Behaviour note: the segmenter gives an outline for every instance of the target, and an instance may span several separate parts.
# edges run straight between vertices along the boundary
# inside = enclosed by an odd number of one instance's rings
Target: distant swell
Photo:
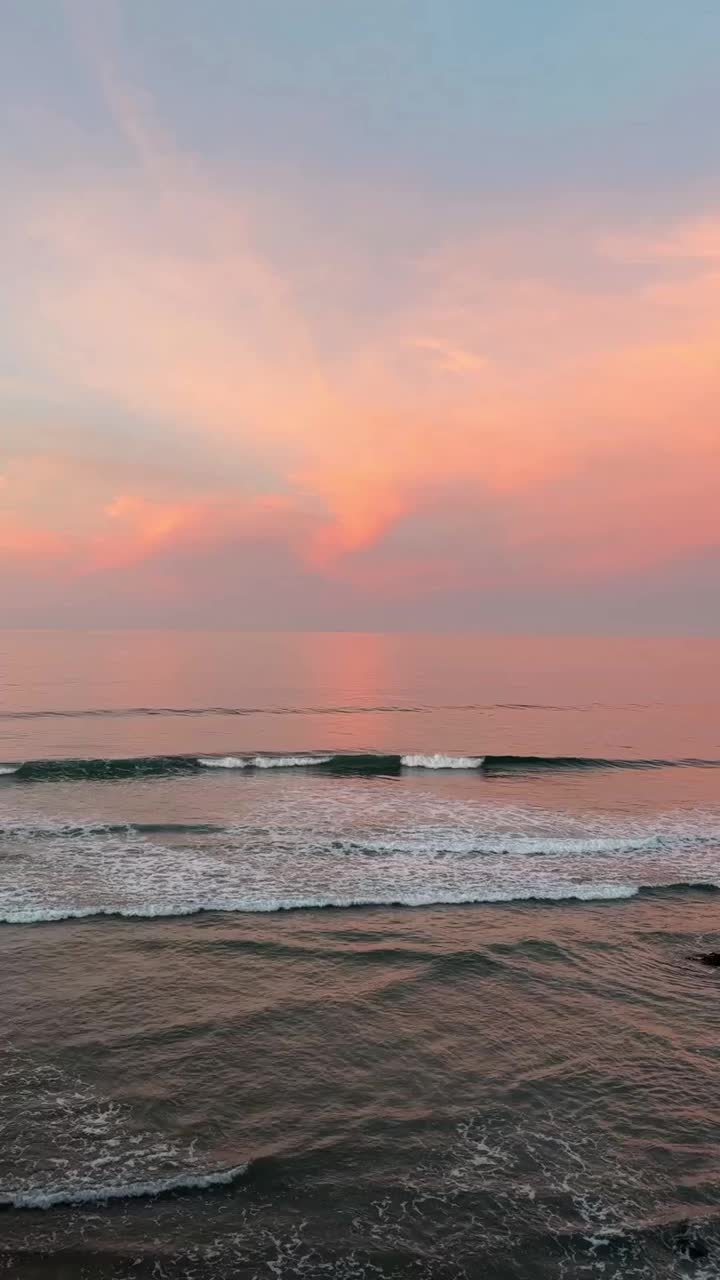
[[[145,1198],[154,1198],[176,1192],[203,1190],[231,1184],[246,1172],[248,1165],[239,1165],[228,1169],[202,1174],[186,1173],[155,1181],[126,1183],[73,1188],[53,1188],[45,1190],[19,1190],[0,1193],[0,1209],[46,1210],[61,1205],[102,1203],[111,1200]]]
[[[237,707],[225,706],[203,707],[131,707],[109,708],[14,710],[0,712],[0,720],[83,719],[174,718],[209,717],[241,717],[261,715],[285,716],[302,715],[336,715],[404,713],[415,714],[426,712],[429,708],[418,706],[388,705],[383,706],[279,707],[275,706],[257,707]],[[431,709],[452,710],[469,710],[482,709],[469,706],[450,706]]]
[[[314,706],[207,706],[185,707],[146,706],[103,708],[49,708],[0,710],[0,720],[77,719],[97,718],[101,719],[217,717],[240,717],[262,715],[283,716],[396,714],[422,714],[432,711],[477,711],[484,712],[498,710],[523,711],[532,710],[559,711],[589,709],[576,706],[513,703],[469,704],[454,704],[410,705],[405,704]]]
[[[614,901],[659,894],[697,892],[717,893],[720,889],[720,883],[700,881],[645,885],[634,885],[622,883],[574,883],[514,886],[503,889],[477,890],[466,893],[450,889],[415,893],[374,893],[370,896],[319,896],[315,897],[219,898],[215,901],[181,903],[161,902],[129,906],[33,906],[6,909],[0,916],[0,923],[25,925],[107,917],[134,919],[151,919],[181,917],[210,913],[270,914],[279,912],[307,910],[340,910],[370,908],[417,908],[438,906],[522,903],[561,903]]]
[[[51,759],[0,763],[0,774],[12,781],[101,780],[182,775],[209,769],[252,771],[258,769],[306,768],[330,774],[396,775],[408,769],[443,770],[451,769],[473,771],[489,776],[525,773],[632,769],[636,770],[689,767],[715,768],[720,766],[720,759],[616,759],[595,757],[433,753],[418,754],[309,752],[294,754],[239,752],[222,756],[171,755],[125,758]]]

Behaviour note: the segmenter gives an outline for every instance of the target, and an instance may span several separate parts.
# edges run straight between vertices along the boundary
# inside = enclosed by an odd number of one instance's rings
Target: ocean
[[[21,1280],[292,1280],[302,1277],[511,1280],[720,1277],[720,972],[690,957],[720,948],[720,643],[717,639],[462,635],[182,632],[0,632],[0,1274]]]

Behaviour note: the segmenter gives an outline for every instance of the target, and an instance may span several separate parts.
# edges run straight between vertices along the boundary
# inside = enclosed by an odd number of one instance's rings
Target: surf
[[[291,896],[276,896],[256,899],[226,898],[186,904],[157,902],[138,905],[39,906],[3,910],[0,914],[0,923],[7,925],[35,925],[107,918],[145,920],[180,918],[208,914],[277,914],[294,912],[366,910],[375,909],[411,909],[453,906],[535,904],[615,903],[641,896],[720,892],[720,883],[708,881],[674,882],[649,885],[600,882],[548,885],[541,884],[482,890],[461,891],[440,889],[414,893],[389,890],[385,893]]]
[[[458,770],[486,777],[526,773],[531,774],[612,770],[651,770],[681,768],[720,768],[720,758],[694,758],[658,759],[496,754],[487,753],[467,754],[440,752],[414,753],[312,751],[288,754],[238,751],[221,755],[196,754],[119,757],[35,759],[0,763],[0,775],[7,782],[110,781],[134,778],[150,779],[194,774],[221,769],[249,773],[259,770],[310,770],[331,775],[356,774],[394,776],[418,770],[433,771]]]
[[[64,1205],[77,1205],[100,1204],[113,1200],[122,1200],[146,1198],[157,1198],[180,1192],[203,1191],[232,1184],[244,1175],[248,1167],[246,1163],[204,1174],[182,1173],[162,1179],[92,1186],[13,1190],[0,1194],[0,1209],[29,1210],[47,1210]]]

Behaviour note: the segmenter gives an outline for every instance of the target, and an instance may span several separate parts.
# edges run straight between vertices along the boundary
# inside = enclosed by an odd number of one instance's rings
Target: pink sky
[[[308,173],[278,163],[246,183],[237,165],[200,155],[163,116],[160,90],[135,76],[132,38],[74,5],[67,12],[65,37],[84,67],[117,152],[68,117],[18,90],[16,119],[24,137],[55,156],[18,169],[4,206],[0,258],[9,301],[2,327],[10,357],[0,369],[0,583],[9,625],[455,626],[482,625],[662,628],[715,627],[718,611],[720,432],[720,203],[698,182],[685,208],[649,196],[631,201],[565,179],[524,193],[421,190],[408,174]]]

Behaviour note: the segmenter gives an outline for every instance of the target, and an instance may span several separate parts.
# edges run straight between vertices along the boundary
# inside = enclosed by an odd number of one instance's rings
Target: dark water
[[[717,641],[448,636],[4,633],[0,645],[0,1271],[14,1277],[221,1280],[242,1277],[710,1277],[720,1277],[720,973],[687,958],[720,947],[720,646]]]

